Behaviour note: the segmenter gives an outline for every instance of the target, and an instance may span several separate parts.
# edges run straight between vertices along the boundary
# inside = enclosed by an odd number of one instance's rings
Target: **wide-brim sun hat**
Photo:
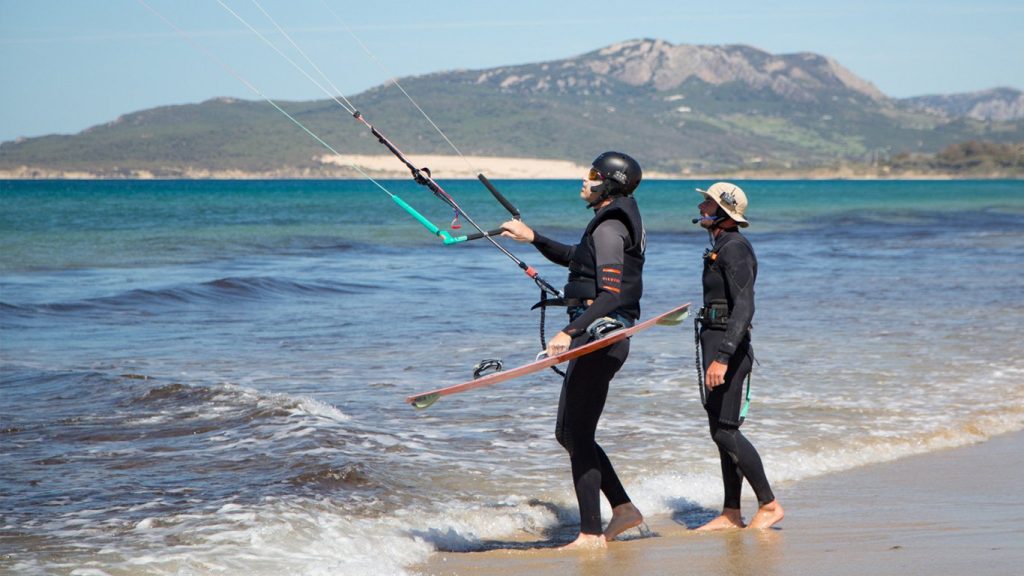
[[[696,190],[707,198],[711,198],[725,213],[741,227],[747,227],[749,224],[744,216],[748,203],[746,195],[741,188],[731,183],[725,182],[717,182],[706,190],[698,188]]]

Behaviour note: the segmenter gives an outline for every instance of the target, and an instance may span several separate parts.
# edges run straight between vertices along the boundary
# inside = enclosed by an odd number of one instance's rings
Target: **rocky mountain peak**
[[[503,90],[533,92],[597,92],[610,89],[608,79],[613,79],[630,86],[649,88],[658,91],[674,90],[692,77],[715,86],[737,81],[755,90],[770,91],[786,99],[798,101],[816,101],[822,92],[851,91],[876,101],[888,99],[873,84],[860,78],[830,58],[810,53],[776,55],[745,45],[710,46],[681,44],[675,45],[663,40],[641,39],[617,43],[577,57],[539,64],[491,69],[480,74],[476,83],[498,83]]]
[[[713,86],[736,81],[757,89],[767,89],[784,97],[799,100],[813,100],[815,90],[841,88],[860,93],[874,100],[881,100],[887,97],[870,83],[856,76],[833,59],[810,53],[776,55],[745,45],[710,46],[681,44],[676,46],[666,41],[645,39],[619,43],[579,57],[594,73],[610,75],[630,85],[649,85],[660,91],[674,89],[690,78],[697,78]]]

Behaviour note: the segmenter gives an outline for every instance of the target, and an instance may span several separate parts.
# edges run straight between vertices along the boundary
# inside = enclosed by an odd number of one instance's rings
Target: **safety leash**
[[[706,393],[704,382],[704,375],[701,354],[699,322],[700,314],[696,314],[694,318],[695,361],[695,366],[697,377],[697,382],[702,406],[706,406],[707,402]]]

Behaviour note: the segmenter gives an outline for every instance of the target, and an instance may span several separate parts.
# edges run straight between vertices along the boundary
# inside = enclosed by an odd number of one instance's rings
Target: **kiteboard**
[[[539,371],[575,359],[611,345],[655,325],[679,325],[688,315],[691,304],[687,303],[630,327],[623,327],[606,333],[602,336],[585,344],[550,357],[545,357],[510,370],[496,372],[462,383],[406,397],[406,401],[420,410],[431,406],[441,397],[497,384]]]

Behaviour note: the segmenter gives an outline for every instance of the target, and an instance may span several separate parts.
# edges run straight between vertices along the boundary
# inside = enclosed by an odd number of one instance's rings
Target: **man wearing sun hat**
[[[717,182],[706,190],[697,189],[705,198],[699,206],[700,217],[692,220],[708,230],[712,247],[705,251],[703,273],[703,306],[695,320],[701,398],[708,416],[711,435],[719,450],[725,495],[722,514],[699,528],[699,530],[719,530],[744,527],[740,509],[740,499],[744,477],[751,484],[759,503],[759,509],[748,527],[766,529],[782,520],[785,512],[773,495],[758,452],[740,431],[749,403],[749,386],[754,354],[750,342],[751,321],[754,313],[754,285],[757,274],[757,260],[749,240],[738,230],[749,225],[745,215],[748,203],[746,195],[740,187],[726,182]]]
[[[717,182],[706,190],[695,189],[705,197],[705,202],[709,200],[714,201],[714,206],[708,205],[707,207],[720,209],[725,214],[716,214],[732,220],[735,224],[741,227],[747,227],[749,223],[744,216],[748,202],[745,194],[741,188],[733,184],[725,182]],[[699,206],[703,217],[705,216],[703,203]],[[719,223],[719,228],[730,227],[723,222]],[[711,225],[703,227],[711,229]]]

